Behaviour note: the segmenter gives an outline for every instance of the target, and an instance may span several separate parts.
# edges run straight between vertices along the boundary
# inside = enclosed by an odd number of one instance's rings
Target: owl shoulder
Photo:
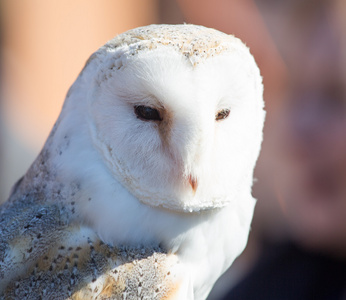
[[[23,299],[29,298],[33,295],[54,299],[121,299],[125,296],[129,299],[147,298],[152,299],[173,299],[181,291],[182,277],[181,267],[175,254],[167,252],[159,246],[143,247],[110,246],[102,241],[93,230],[86,226],[81,224],[70,222],[63,208],[56,204],[48,205],[30,205],[17,201],[2,209],[0,217],[0,297],[11,297]]]

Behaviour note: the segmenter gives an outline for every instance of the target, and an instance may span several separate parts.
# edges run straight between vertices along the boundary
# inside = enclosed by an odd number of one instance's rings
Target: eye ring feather
[[[137,105],[135,106],[134,107],[134,111],[137,117],[138,118],[144,121],[162,121],[162,117],[161,117],[159,112],[157,109],[147,106],[141,105]]]
[[[215,116],[215,120],[217,121],[221,121],[225,119],[229,116],[230,112],[230,109],[223,109],[219,111],[218,111],[216,115]]]

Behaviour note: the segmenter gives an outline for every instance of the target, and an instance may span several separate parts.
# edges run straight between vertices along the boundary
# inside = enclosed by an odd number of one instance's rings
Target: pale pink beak
[[[190,174],[188,178],[189,183],[191,186],[194,193],[196,193],[196,192],[198,185],[197,179],[193,178]]]

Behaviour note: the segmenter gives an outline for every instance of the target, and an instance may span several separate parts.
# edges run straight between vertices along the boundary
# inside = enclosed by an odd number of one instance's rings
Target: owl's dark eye
[[[158,110],[147,106],[140,105],[134,107],[134,111],[138,118],[142,120],[149,121],[161,121],[162,119]]]
[[[225,119],[229,116],[230,112],[230,109],[224,109],[220,110],[215,116],[215,120],[217,121],[220,121]]]

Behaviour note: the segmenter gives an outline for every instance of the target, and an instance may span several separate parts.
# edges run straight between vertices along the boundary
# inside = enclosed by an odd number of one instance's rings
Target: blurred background
[[[64,0],[0,0],[1,89],[0,106],[0,203],[6,200],[12,186],[26,171],[42,147],[61,109],[66,92],[77,76],[90,54],[114,36],[129,29],[153,23],[193,23],[215,28],[240,38],[248,45],[260,68],[263,78],[267,114],[262,151],[255,171],[254,195],[258,200],[248,246],[236,262],[217,284],[209,299],[221,299],[225,293],[250,271],[268,245],[292,239],[309,248],[319,249],[337,256],[346,249],[346,87],[346,5],[344,0],[148,0],[76,0],[72,1]]]

